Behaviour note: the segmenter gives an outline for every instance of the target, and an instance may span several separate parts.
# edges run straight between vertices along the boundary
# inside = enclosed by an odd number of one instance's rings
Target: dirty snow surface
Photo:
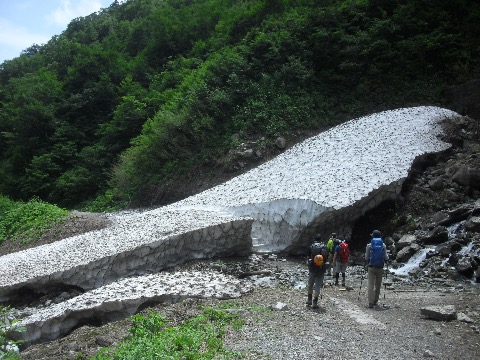
[[[115,256],[119,253],[171,240],[172,236],[207,227],[220,227],[224,224],[244,218],[255,219],[251,235],[253,244],[260,237],[268,250],[278,250],[284,248],[306,227],[326,209],[338,209],[352,205],[380,187],[405,178],[415,157],[425,153],[441,151],[450,146],[437,138],[441,134],[440,119],[459,115],[451,111],[436,107],[414,107],[388,111],[352,120],[300,143],[268,162],[223,184],[174,204],[140,214],[117,217],[111,227],[80,235],[58,242],[0,257],[0,296],[2,287],[55,273],[67,272],[86,264],[105,263],[104,259]],[[184,250],[175,244],[175,248],[180,252]]]
[[[281,155],[241,176],[176,204],[174,206],[203,206],[207,204],[211,206],[236,207],[249,204],[268,203],[281,199],[301,199],[310,200],[324,207],[332,207],[337,209],[348,206],[368,195],[369,192],[406,176],[414,158],[421,154],[443,150],[450,146],[437,138],[441,131],[438,121],[444,118],[459,115],[451,111],[435,107],[416,107],[399,109],[375,114],[350,121],[304,141],[291,148]]]

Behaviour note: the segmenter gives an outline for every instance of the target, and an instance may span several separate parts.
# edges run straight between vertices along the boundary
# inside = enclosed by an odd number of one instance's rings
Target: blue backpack
[[[370,255],[370,265],[374,267],[383,267],[384,265],[385,258],[384,257],[384,251],[383,242],[381,238],[374,238],[371,240]]]

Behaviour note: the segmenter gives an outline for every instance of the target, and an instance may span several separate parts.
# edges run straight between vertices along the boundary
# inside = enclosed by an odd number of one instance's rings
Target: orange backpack
[[[319,254],[314,257],[313,261],[315,265],[315,266],[320,267],[324,265],[324,259],[323,255]]]

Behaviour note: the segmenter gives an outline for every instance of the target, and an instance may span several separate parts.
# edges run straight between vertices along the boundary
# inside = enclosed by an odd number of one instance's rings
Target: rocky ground
[[[249,279],[256,285],[254,290],[246,296],[230,301],[232,308],[241,309],[240,313],[246,323],[240,331],[230,330],[225,340],[226,347],[242,352],[247,359],[300,359],[323,358],[344,359],[357,358],[361,359],[480,358],[480,303],[478,278],[480,235],[479,205],[477,201],[480,196],[480,150],[476,122],[465,117],[465,122],[447,125],[448,138],[455,146],[443,155],[421,158],[414,166],[398,203],[390,204],[366,215],[355,229],[351,240],[356,264],[349,268],[346,289],[328,285],[323,290],[319,310],[314,310],[305,306],[306,292],[304,288],[307,274],[303,258],[271,258],[227,259],[191,263],[184,266],[199,269],[208,267]],[[64,338],[48,343],[31,346],[21,352],[22,359],[81,359],[92,355],[102,346],[113,346],[127,335],[130,324],[129,319],[96,327],[82,326]],[[398,276],[388,273],[381,296],[381,305],[374,309],[366,308],[366,280],[364,276],[361,257],[368,233],[374,228],[380,228],[386,236],[392,258],[391,268],[398,267],[423,250],[428,248],[428,256],[406,276]],[[74,213],[68,221],[40,238],[35,246],[106,226],[109,220],[101,214]],[[155,310],[164,312],[175,324],[198,313],[199,303],[215,303],[220,300],[191,299],[181,303],[155,306]],[[433,305],[455,307],[455,319],[448,321],[434,320],[422,314],[421,309]],[[11,244],[0,249],[1,254],[19,250]]]
[[[225,347],[241,352],[244,359],[311,359],[313,353],[315,358],[350,359],[395,359],[452,358],[477,359],[480,353],[480,313],[479,288],[476,284],[444,281],[434,282],[419,278],[414,281],[408,277],[398,277],[388,273],[385,281],[387,285],[381,292],[379,306],[368,310],[365,290],[367,282],[362,266],[351,266],[347,271],[347,287],[332,286],[328,276],[317,310],[305,306],[306,292],[304,288],[307,272],[303,259],[295,258],[281,259],[254,257],[253,258],[195,262],[185,266],[196,270],[210,268],[248,278],[256,285],[252,292],[238,299],[228,300],[229,305],[245,319],[245,325],[239,330],[230,330],[225,339]],[[32,346],[22,352],[22,359],[75,359],[86,358],[103,346],[113,346],[127,336],[130,323],[128,319],[98,327],[85,326],[76,330],[64,338],[48,343]],[[200,313],[198,305],[215,304],[223,300],[208,300],[190,299],[180,303],[155,306],[154,310],[162,312],[175,324]],[[422,315],[421,309],[426,306],[455,306],[456,318],[450,321],[441,321]]]

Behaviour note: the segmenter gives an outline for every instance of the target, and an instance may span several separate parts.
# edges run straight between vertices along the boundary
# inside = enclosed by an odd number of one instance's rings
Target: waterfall
[[[411,271],[416,270],[418,269],[421,262],[426,258],[426,254],[431,250],[433,249],[432,247],[428,247],[422,249],[418,251],[404,264],[400,267],[396,269],[389,269],[390,272],[396,275],[401,275],[405,276],[409,274]]]

